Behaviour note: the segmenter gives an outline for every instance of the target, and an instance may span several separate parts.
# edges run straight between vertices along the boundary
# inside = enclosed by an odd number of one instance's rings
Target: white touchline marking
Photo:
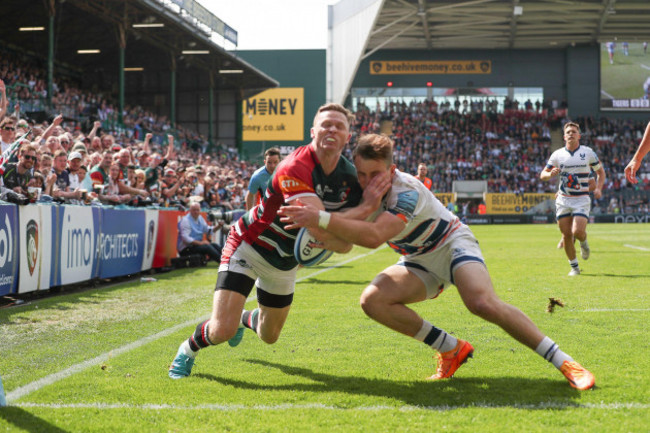
[[[195,319],[190,320],[157,333],[109,351],[96,357],[71,366],[56,373],[51,374],[42,378],[15,389],[6,394],[6,399],[8,403],[19,399],[35,391],[80,372],[88,368],[105,362],[107,358],[119,355],[130,351],[169,335],[182,329],[208,319],[211,315],[206,315]],[[320,270],[296,280],[297,283],[367,256],[373,254],[381,249],[385,248],[385,246],[354,257],[338,264]],[[256,296],[247,297],[247,302],[256,300]]]
[[[647,70],[650,70],[650,67],[643,64],[640,64],[641,67]]]
[[[620,308],[622,309],[610,308],[590,308],[592,309],[587,309],[583,311],[586,312],[645,312],[650,311],[650,308],[640,309],[626,309]]]
[[[26,408],[73,409],[98,409],[102,410],[119,409],[164,410],[201,410],[230,411],[251,410],[260,411],[318,409],[336,411],[400,411],[400,412],[421,410],[434,411],[444,411],[471,408],[504,408],[527,409],[569,409],[573,408],[614,410],[645,409],[650,408],[650,404],[634,402],[589,403],[556,402],[550,401],[533,404],[497,404],[486,402],[480,402],[468,404],[452,405],[420,406],[409,405],[401,406],[387,406],[383,405],[371,406],[345,407],[327,405],[318,403],[304,404],[256,405],[226,404],[203,404],[194,406],[163,404],[135,404],[113,403],[77,403],[73,404],[37,403],[19,403],[15,406]]]
[[[650,248],[648,248],[632,245],[628,244],[624,244],[625,247],[636,249],[644,251],[650,251]]]

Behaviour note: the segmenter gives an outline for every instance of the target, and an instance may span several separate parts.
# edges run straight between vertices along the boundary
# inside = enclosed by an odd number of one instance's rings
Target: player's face
[[[317,149],[335,152],[341,152],[344,147],[350,138],[349,126],[348,121],[345,115],[337,111],[330,110],[319,113],[316,117],[314,124],[311,130],[311,136],[315,143]]]
[[[275,155],[269,155],[265,160],[265,165],[266,169],[269,173],[273,174],[275,169],[279,163],[281,161],[280,160],[279,156]]]
[[[568,145],[572,147],[573,146],[579,144],[580,134],[577,128],[576,128],[572,126],[567,128],[566,129],[564,133],[564,139],[567,144]]]
[[[357,170],[357,174],[359,182],[362,188],[365,189],[372,179],[376,176],[384,173],[388,173],[392,177],[395,171],[396,166],[393,164],[387,166],[385,161],[381,160],[365,159],[358,156],[354,160],[354,164]]]

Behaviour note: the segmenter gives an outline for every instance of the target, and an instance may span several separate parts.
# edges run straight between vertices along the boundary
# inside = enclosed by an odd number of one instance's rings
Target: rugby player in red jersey
[[[239,344],[243,335],[244,326],[252,330],[265,342],[271,344],[278,340],[292,303],[298,264],[293,253],[297,230],[287,230],[277,214],[280,207],[297,199],[323,210],[333,212],[345,209],[352,217],[364,218],[370,215],[390,185],[389,179],[380,178],[362,193],[353,164],[341,155],[351,136],[350,125],[354,116],[340,104],[325,104],[318,109],[311,130],[311,141],[308,145],[298,148],[278,165],[264,195],[263,201],[243,215],[232,227],[223,249],[214,296],[212,314],[209,320],[199,323],[193,335],[181,344],[169,371],[169,376],[175,379],[189,376],[197,353],[200,349],[228,341],[231,346]],[[243,310],[247,298],[255,285],[259,307],[251,311]],[[329,246],[333,251],[346,252],[352,247],[348,242],[334,241]]]

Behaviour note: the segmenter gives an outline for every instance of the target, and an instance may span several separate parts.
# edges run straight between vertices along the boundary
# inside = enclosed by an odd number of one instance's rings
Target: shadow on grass
[[[581,272],[580,277],[601,277],[624,278],[646,278],[650,277],[650,274],[634,274],[630,275],[620,274],[598,273],[582,273]]]
[[[354,395],[363,395],[387,398],[400,401],[407,405],[425,408],[438,407],[444,408],[462,406],[518,407],[528,409],[544,409],[546,405],[563,401],[571,406],[570,400],[578,397],[580,392],[570,387],[564,379],[530,379],[510,377],[488,378],[454,378],[441,381],[417,381],[409,382],[386,379],[339,375],[317,372],[309,369],[252,359],[245,361],[266,368],[275,368],[287,375],[309,379],[315,383],[291,383],[284,385],[267,385],[256,382],[248,382],[205,374],[198,374],[194,376],[215,381],[221,384],[238,388],[262,391],[285,391],[323,393],[339,392]]]
[[[29,432],[60,433],[65,433],[66,431],[42,419],[19,407],[14,406],[0,407],[0,419],[4,419],[4,420],[18,429]]]

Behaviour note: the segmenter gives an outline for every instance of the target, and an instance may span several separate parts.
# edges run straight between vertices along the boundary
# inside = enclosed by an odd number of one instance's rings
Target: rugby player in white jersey
[[[402,256],[397,263],[383,270],[364,290],[361,297],[361,306],[368,316],[387,327],[424,343],[437,351],[437,372],[428,379],[437,380],[451,377],[456,371],[474,352],[472,345],[451,335],[422,318],[406,305],[437,297],[449,283],[454,284],[469,311],[488,321],[498,325],[519,342],[533,349],[562,372],[575,389],[590,389],[594,384],[594,376],[560,349],[549,337],[545,336],[523,312],[499,299],[494,290],[477,241],[470,229],[444,207],[432,193],[414,176],[398,171],[393,163],[393,141],[385,135],[371,134],[362,136],[354,152],[354,162],[362,189],[373,180],[383,176],[391,178],[391,187],[377,210],[365,221],[323,211],[310,204],[298,203],[280,208],[281,221],[289,223],[286,228],[306,227],[310,229],[320,228],[340,239],[369,248],[375,248],[385,242]],[[322,246],[327,247],[328,240],[324,240]]]
[[[599,199],[602,195],[602,190],[605,180],[605,172],[595,152],[589,147],[580,145],[580,129],[577,123],[569,122],[564,125],[564,134],[565,146],[553,152],[546,166],[540,174],[540,178],[545,181],[559,175],[558,192],[556,198],[556,216],[563,239],[563,246],[571,267],[568,276],[575,276],[580,274],[580,270],[574,243],[576,238],[580,243],[581,255],[584,260],[588,260],[590,253],[586,229],[591,207],[591,199],[589,195],[589,177],[593,170],[596,175],[596,186],[593,190],[594,198]]]

